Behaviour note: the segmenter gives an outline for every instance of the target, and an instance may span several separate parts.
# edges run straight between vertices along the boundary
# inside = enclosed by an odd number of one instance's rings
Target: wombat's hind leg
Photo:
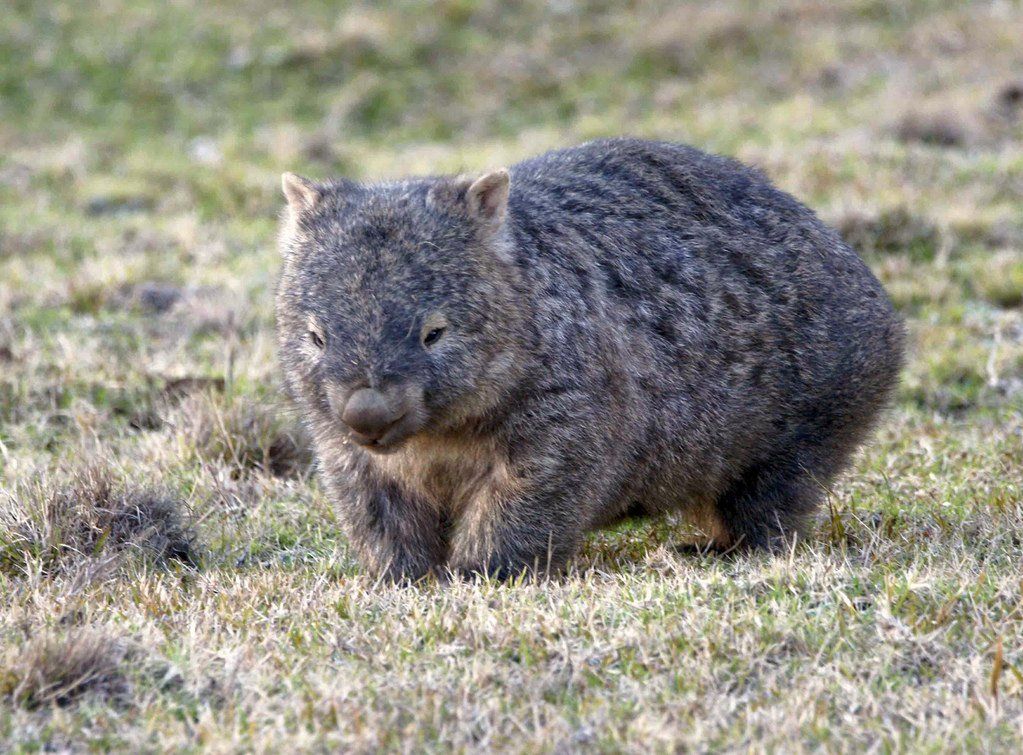
[[[714,549],[722,551],[766,549],[778,552],[791,544],[794,538],[803,534],[807,522],[825,494],[822,483],[814,474],[797,463],[785,461],[755,465],[748,470],[718,499],[717,507],[720,529],[714,540]]]

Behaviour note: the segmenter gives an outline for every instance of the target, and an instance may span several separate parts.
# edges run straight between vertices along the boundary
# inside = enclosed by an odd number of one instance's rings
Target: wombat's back
[[[643,473],[664,489],[656,498],[721,494],[751,469],[783,456],[809,465],[825,483],[839,468],[887,401],[901,366],[903,330],[881,286],[860,258],[809,210],[748,167],[680,145],[620,139],[595,142],[532,159],[513,167],[510,214],[521,266],[536,292],[535,311],[546,332],[553,365],[567,374],[592,373],[593,355],[603,353],[594,341],[613,342],[613,354],[598,365],[600,375],[608,375],[608,358],[624,393],[637,397],[627,411],[645,418],[636,442],[642,447]],[[656,460],[672,460],[669,470]]]

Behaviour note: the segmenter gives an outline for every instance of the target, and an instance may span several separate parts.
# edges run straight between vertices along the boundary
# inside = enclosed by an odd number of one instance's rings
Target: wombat
[[[276,302],[280,357],[288,386],[312,432],[323,478],[362,564],[377,574],[403,582],[436,573],[506,577],[563,568],[586,532],[628,517],[681,510],[701,525],[714,549],[778,549],[797,535],[892,394],[902,361],[903,327],[881,285],[861,259],[809,210],[749,167],[681,145],[621,138],[556,151],[476,177],[425,177],[368,185],[342,179],[318,183],[287,173],[281,179],[288,204],[279,237],[284,260]]]

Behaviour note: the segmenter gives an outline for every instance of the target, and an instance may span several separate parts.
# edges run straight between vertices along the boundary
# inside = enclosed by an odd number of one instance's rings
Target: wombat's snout
[[[383,437],[386,433],[403,415],[401,408],[379,391],[371,388],[363,388],[354,392],[347,401],[341,413],[341,419],[358,437],[359,441],[376,441]]]

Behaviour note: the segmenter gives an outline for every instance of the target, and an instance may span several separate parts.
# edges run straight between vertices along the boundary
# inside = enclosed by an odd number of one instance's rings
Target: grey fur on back
[[[415,578],[439,569],[506,576],[528,568],[555,569],[563,565],[587,530],[630,516],[680,509],[698,520],[716,548],[778,547],[801,528],[888,400],[902,363],[903,329],[878,281],[855,253],[803,206],[750,168],[685,146],[616,138],[549,153],[510,167],[509,178],[424,178],[367,187],[346,181],[298,184],[281,233],[285,262],[278,294],[279,351],[289,387],[313,430],[324,479],[365,565],[394,578]],[[381,392],[401,416],[393,448],[355,444],[338,415],[359,386]],[[425,346],[420,333],[427,319],[444,323],[440,344]],[[323,331],[323,351],[308,347],[309,327]]]

